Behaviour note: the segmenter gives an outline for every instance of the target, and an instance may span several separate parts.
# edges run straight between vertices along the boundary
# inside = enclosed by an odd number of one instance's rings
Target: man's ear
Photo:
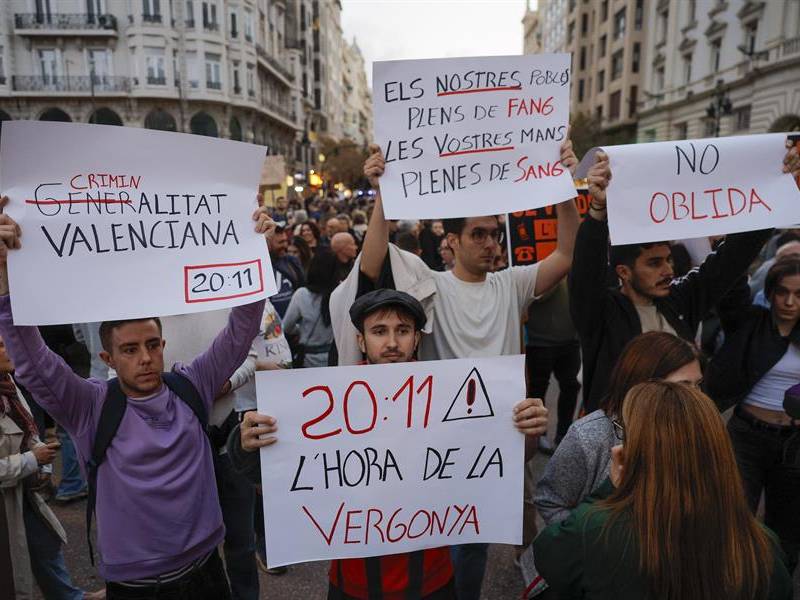
[[[447,243],[451,251],[455,253],[456,246],[460,244],[459,236],[453,233],[447,233],[446,236]]]
[[[414,351],[415,353],[418,349],[422,334],[418,329],[415,333]]]
[[[364,337],[362,333],[358,332],[357,335],[357,342],[361,353],[366,355],[366,347]]]
[[[99,356],[107,366],[111,368],[116,370],[115,365],[114,367],[114,362],[110,354],[104,350],[99,352]]]
[[[632,270],[626,265],[619,264],[615,267],[615,271],[617,275],[622,281],[626,282],[630,280],[632,275]]]

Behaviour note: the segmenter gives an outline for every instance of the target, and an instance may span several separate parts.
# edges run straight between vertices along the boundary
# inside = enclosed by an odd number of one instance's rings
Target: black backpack
[[[94,557],[90,534],[96,499],[97,475],[98,469],[105,459],[106,452],[116,434],[127,407],[127,397],[121,389],[118,378],[109,380],[106,398],[103,404],[94,440],[91,459],[86,464],[88,491],[88,495],[86,511],[86,531],[91,563],[94,567]],[[208,413],[200,395],[191,381],[184,376],[174,372],[162,373],[162,380],[166,386],[191,408],[208,436]]]

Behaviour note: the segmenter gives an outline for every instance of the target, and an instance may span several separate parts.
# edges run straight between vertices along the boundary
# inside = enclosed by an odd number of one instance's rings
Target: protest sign
[[[506,223],[509,248],[509,266],[516,266],[532,264],[544,259],[556,250],[558,238],[557,234],[558,220],[555,206],[551,205],[540,208],[511,213],[507,216]],[[587,189],[576,186],[577,190],[576,203],[581,219],[588,212],[590,199]]]
[[[286,175],[285,159],[283,155],[272,155],[266,157],[263,163],[259,184],[268,187],[280,187],[284,183]]]
[[[384,211],[388,219],[421,219],[490,215],[534,208],[573,197],[575,193],[570,172],[560,164],[560,145],[566,138],[569,118],[570,62],[569,53],[516,56],[375,62],[373,73],[373,91],[376,140],[385,154],[386,168],[381,183]]]
[[[256,374],[259,411],[277,418],[278,442],[261,450],[262,483],[268,559],[270,567],[312,560],[377,556],[472,542],[520,543],[522,526],[524,438],[514,427],[511,408],[525,396],[523,355],[498,357],[307,369],[301,375],[291,371],[263,371]]]
[[[611,243],[615,245],[699,237],[786,226],[800,221],[800,193],[792,176],[782,172],[787,134],[768,134],[614,146],[601,148],[608,154],[612,177],[607,190],[609,227]],[[587,153],[578,168],[578,176],[583,176],[594,162],[595,148]]]
[[[6,212],[23,227],[22,248],[9,256],[9,272],[14,322],[21,325],[85,322],[198,312],[252,302],[275,292],[275,283],[264,237],[256,233],[252,219],[265,147],[212,138],[132,128],[66,123],[11,121],[3,124],[0,171],[3,192],[11,198]]]

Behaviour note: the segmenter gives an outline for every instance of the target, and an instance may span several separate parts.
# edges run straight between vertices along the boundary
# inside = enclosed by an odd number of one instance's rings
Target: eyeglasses
[[[470,239],[477,244],[484,244],[490,236],[498,244],[502,243],[504,231],[498,228],[489,230],[481,227],[476,227],[469,232]]]
[[[614,435],[619,441],[624,442],[625,438],[625,430],[623,425],[618,421],[612,418],[612,423],[614,430]]]

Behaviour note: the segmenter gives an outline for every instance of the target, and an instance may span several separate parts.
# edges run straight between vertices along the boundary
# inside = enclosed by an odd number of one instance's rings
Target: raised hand
[[[369,148],[370,155],[364,165],[364,174],[368,179],[371,186],[377,190],[380,186],[379,179],[383,174],[385,170],[385,159],[379,146],[375,144],[371,144]]]

